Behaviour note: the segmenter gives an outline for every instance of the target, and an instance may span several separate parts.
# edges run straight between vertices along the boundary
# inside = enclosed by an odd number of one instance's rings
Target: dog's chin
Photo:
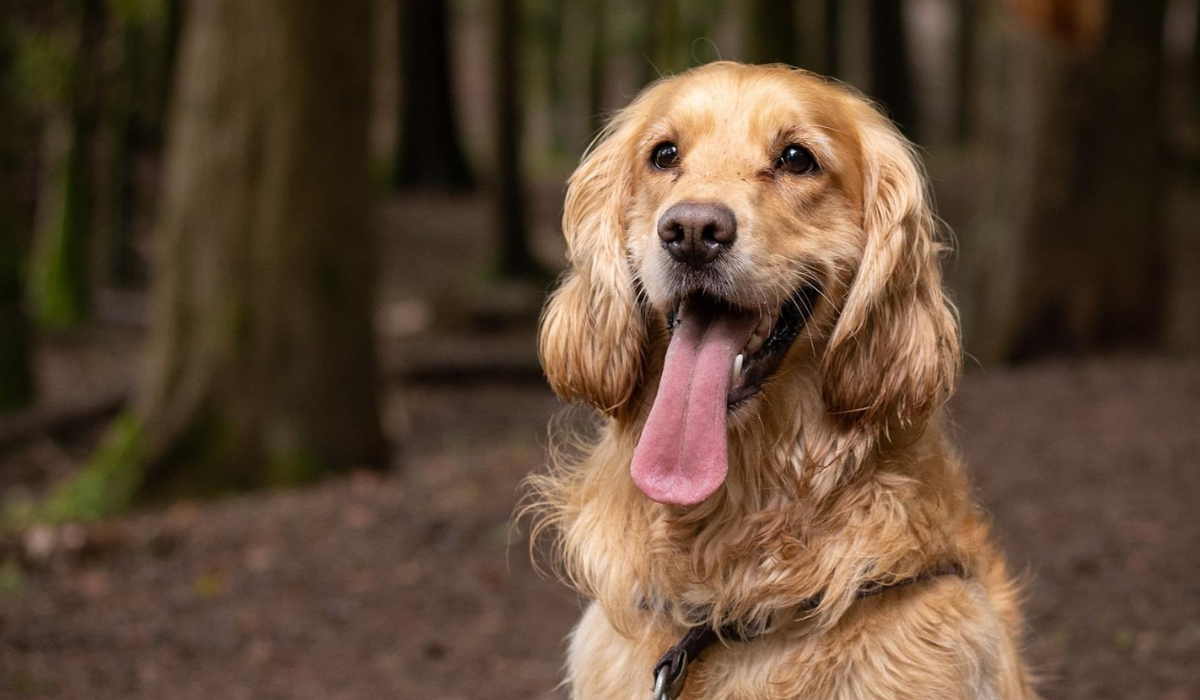
[[[776,308],[768,311],[744,309],[707,292],[695,292],[682,297],[667,314],[667,327],[672,336],[679,323],[681,310],[687,307],[694,310],[699,307],[725,314],[757,317],[758,322],[745,345],[736,357],[730,370],[732,378],[727,398],[727,410],[730,415],[741,413],[751,404],[782,365],[790,349],[811,318],[821,294],[820,284],[808,284],[800,288]]]

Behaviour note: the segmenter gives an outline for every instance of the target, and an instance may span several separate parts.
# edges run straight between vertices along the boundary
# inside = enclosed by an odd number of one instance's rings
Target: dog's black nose
[[[658,224],[658,234],[665,248],[674,259],[697,269],[713,263],[727,248],[732,246],[737,237],[737,226],[735,214],[726,206],[713,203],[683,202],[674,205],[665,212]]]

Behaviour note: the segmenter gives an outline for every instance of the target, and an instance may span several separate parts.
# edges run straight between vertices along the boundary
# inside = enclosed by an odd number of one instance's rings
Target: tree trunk
[[[68,327],[78,323],[89,315],[92,283],[89,256],[93,242],[96,166],[96,135],[100,110],[101,54],[107,16],[106,0],[83,0],[80,6],[78,45],[71,80],[68,113],[55,135],[53,119],[48,129],[48,138],[60,137],[62,145],[46,149],[51,161],[46,168],[42,195],[39,199],[39,220],[30,261],[29,299],[38,322],[47,327]]]
[[[522,162],[520,105],[519,101],[521,92],[519,47],[521,39],[520,4],[517,0],[496,0],[493,20],[495,35],[495,121],[497,191],[496,200],[500,239],[500,274],[507,277],[537,277],[540,273],[540,268],[529,249]]]
[[[746,44],[747,54],[751,62],[760,64],[767,63],[782,63],[794,65],[798,63],[797,25],[794,0],[754,0],[748,4]]]
[[[0,413],[25,407],[33,401],[33,387],[29,341],[29,326],[22,304],[21,263],[28,238],[27,228],[30,220],[25,182],[27,171],[22,145],[28,130],[18,109],[12,87],[13,49],[8,31],[0,32]],[[0,6],[0,27],[10,28],[16,20],[9,2]]]
[[[982,277],[972,351],[983,360],[1021,360],[1062,351],[1072,353],[1157,344],[1163,331],[1165,300],[1165,240],[1161,217],[1163,133],[1161,104],[1162,46],[1165,0],[1115,0],[1095,53],[1069,53],[1060,46],[1058,61],[1043,60],[1039,68],[1050,80],[1041,102],[1033,171],[1022,178],[1032,193],[1027,215],[1017,215],[1006,272]],[[1010,170],[1023,167],[1010,161],[1006,166]]]
[[[456,111],[453,97],[447,0],[401,0],[399,8],[400,64],[401,76],[400,132],[397,139],[396,182],[399,187],[427,187],[446,190],[468,190],[474,185],[458,136]]]
[[[910,57],[907,26],[904,20],[902,0],[868,0],[870,32],[870,63],[872,96],[885,105],[890,116],[911,139],[918,131],[917,115]]]
[[[321,0],[212,0],[190,4],[182,40],[178,84],[169,134],[156,274],[151,292],[150,338],[133,414],[120,421],[86,473],[51,502],[51,514],[98,515],[147,498],[222,492],[309,480],[330,471],[384,466],[385,452],[377,404],[377,371],[371,323],[373,266],[368,149],[370,2],[361,0],[328,3]]]

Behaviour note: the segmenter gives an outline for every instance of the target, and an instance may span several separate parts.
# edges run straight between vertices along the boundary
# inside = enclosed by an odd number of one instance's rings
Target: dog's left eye
[[[776,163],[777,168],[793,174],[809,174],[818,171],[817,164],[811,152],[802,146],[793,143],[784,148]]]
[[[651,162],[657,169],[667,169],[679,166],[679,155],[678,148],[674,143],[668,142],[663,142],[654,147],[651,154]]]

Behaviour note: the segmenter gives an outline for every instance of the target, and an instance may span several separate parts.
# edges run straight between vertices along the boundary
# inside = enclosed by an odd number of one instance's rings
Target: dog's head
[[[658,386],[633,462],[634,481],[656,501],[686,505],[705,500],[725,479],[726,422],[759,412],[766,402],[786,400],[785,385],[806,373],[842,443],[872,441],[892,426],[919,423],[949,395],[959,367],[958,324],[942,290],[934,222],[922,173],[910,146],[890,122],[854,91],[801,71],[718,62],[654,84],[616,116],[570,180],[564,218],[571,268],[546,307],[539,341],[543,364],[553,389],[565,399],[580,399],[621,420],[641,420],[640,389]],[[672,337],[661,363],[653,340],[663,327]]]

